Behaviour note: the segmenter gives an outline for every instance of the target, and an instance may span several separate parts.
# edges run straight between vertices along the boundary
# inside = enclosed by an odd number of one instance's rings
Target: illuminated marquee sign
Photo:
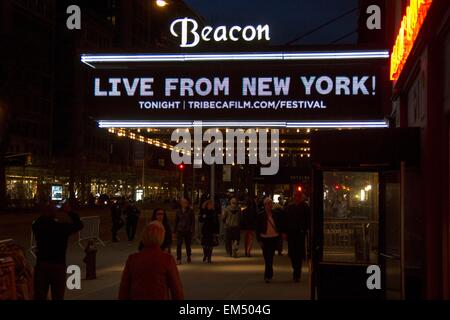
[[[406,9],[406,13],[403,17],[398,35],[396,39],[394,47],[391,54],[390,79],[393,80],[397,80],[400,75],[413,46],[419,32],[422,26],[432,1],[433,0],[410,0],[410,4]]]
[[[87,84],[89,110],[91,116],[98,120],[159,120],[163,121],[188,120],[218,120],[275,121],[290,120],[295,121],[366,120],[383,119],[382,98],[383,84],[389,80],[381,74],[381,65],[372,61],[343,62],[335,63],[314,61],[309,63],[268,61],[258,62],[211,61],[207,63],[203,62],[167,63],[155,65],[125,69],[91,69],[91,77]]]
[[[210,26],[206,26],[199,31],[199,25],[196,20],[189,18],[181,18],[172,22],[170,29],[171,34],[175,37],[180,38],[180,47],[196,47],[201,41],[208,42],[212,41],[216,42],[235,41],[243,40],[249,42],[256,40],[260,41],[261,40],[269,41],[270,37],[269,32],[270,32],[269,25],[247,26],[243,27],[239,26],[233,26],[229,28],[225,26],[219,26],[215,28]]]

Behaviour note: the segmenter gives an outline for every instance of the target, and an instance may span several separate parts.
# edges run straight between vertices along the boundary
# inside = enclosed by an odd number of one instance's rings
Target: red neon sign
[[[433,0],[410,0],[409,6],[406,9],[406,14],[403,16],[400,28],[391,54],[390,79],[396,81],[399,77],[410,53],[412,49],[413,45],[422,26],[432,1]]]

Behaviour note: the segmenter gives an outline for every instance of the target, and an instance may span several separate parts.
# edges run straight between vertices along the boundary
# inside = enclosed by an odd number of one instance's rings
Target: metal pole
[[[192,182],[191,199],[191,203],[193,206],[194,202],[194,200],[195,196],[194,198],[195,186],[195,166],[193,166],[192,169]]]
[[[180,172],[180,198],[181,200],[184,196],[183,178],[183,170],[179,170]]]
[[[142,200],[146,199],[145,198],[145,155],[146,147],[144,144],[144,151],[142,165],[142,189],[143,191],[142,196]]]
[[[210,179],[211,183],[210,184],[210,192],[211,196],[210,197],[212,201],[214,201],[215,191],[215,166],[214,162],[211,166]]]

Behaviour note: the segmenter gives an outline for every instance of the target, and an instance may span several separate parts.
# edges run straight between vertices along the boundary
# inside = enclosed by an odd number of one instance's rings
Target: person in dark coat
[[[164,239],[160,247],[162,251],[169,253],[171,253],[172,237],[172,233],[170,225],[168,221],[167,215],[164,209],[162,208],[155,208],[152,214],[151,221],[157,221],[161,223],[164,227],[165,231],[165,234]],[[143,250],[144,246],[143,242],[141,241],[138,248],[139,251]]]
[[[257,203],[255,198],[249,196],[246,207],[242,213],[242,219],[241,217],[242,223],[241,227],[245,232],[245,257],[251,257],[251,252],[253,245],[254,234],[256,225],[257,213]]]
[[[120,201],[116,201],[112,204],[111,209],[112,230],[112,242],[118,242],[119,240],[117,236],[117,232],[122,228],[124,223],[122,217],[122,205]]]
[[[281,205],[277,204],[275,204],[272,210],[273,211],[273,215],[278,217],[280,222],[282,222],[283,218],[284,209]],[[279,256],[283,256],[283,237],[281,234],[278,240],[276,251],[277,251]],[[283,228],[283,223],[281,223],[279,228]]]
[[[163,224],[163,225],[165,229],[165,237],[163,242],[161,246],[161,249],[166,252],[171,253],[172,237],[172,230],[169,223],[167,215],[164,209],[160,208],[156,208],[153,212],[151,220],[154,221],[158,221]]]
[[[279,239],[281,235],[281,226],[280,215],[274,215],[272,211],[273,203],[271,199],[267,197],[264,201],[264,210],[259,213],[257,218],[256,233],[257,239],[261,246],[263,253],[265,264],[265,269],[264,278],[267,284],[272,280],[273,276],[273,262],[275,251],[277,247]]]
[[[37,247],[35,272],[34,273],[34,290],[35,300],[46,300],[49,288],[51,289],[51,294],[52,300],[63,300],[66,286],[66,254],[69,237],[83,228],[83,224],[78,214],[72,211],[70,205],[66,204],[61,208],[61,212],[65,213],[71,221],[69,222],[62,222],[57,220],[57,209],[53,206],[49,205],[44,207],[42,215],[33,222],[32,227]]]
[[[180,209],[176,210],[176,214],[174,232],[176,233],[177,241],[177,264],[181,264],[182,250],[182,245],[184,241],[186,248],[187,259],[187,263],[191,263],[191,242],[195,229],[195,217],[194,213],[192,209],[189,205],[189,201],[183,197],[180,201]]]
[[[310,209],[304,198],[304,194],[300,191],[296,191],[293,197],[294,201],[286,207],[284,214],[284,227],[288,242],[288,254],[290,258],[293,270],[293,279],[295,282],[299,282],[301,278],[302,266],[302,261],[305,257],[305,240],[307,232],[309,228],[310,220]]]
[[[214,204],[212,200],[206,200],[202,205],[199,217],[199,222],[203,223],[201,231],[202,235],[201,243],[203,248],[204,255],[203,262],[212,263],[211,260],[213,249],[213,247],[218,245],[219,222],[218,217],[214,209]]]
[[[124,214],[126,218],[126,226],[127,236],[129,241],[133,241],[135,237],[136,232],[139,219],[140,213],[139,209],[135,206],[134,202],[130,201],[124,211]]]

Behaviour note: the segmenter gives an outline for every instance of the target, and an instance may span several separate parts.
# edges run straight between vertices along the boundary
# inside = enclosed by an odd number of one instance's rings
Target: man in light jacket
[[[241,211],[236,197],[232,197],[230,200],[230,205],[225,208],[223,213],[222,220],[224,223],[226,231],[226,239],[225,243],[227,255],[237,258],[238,255],[240,236]]]

